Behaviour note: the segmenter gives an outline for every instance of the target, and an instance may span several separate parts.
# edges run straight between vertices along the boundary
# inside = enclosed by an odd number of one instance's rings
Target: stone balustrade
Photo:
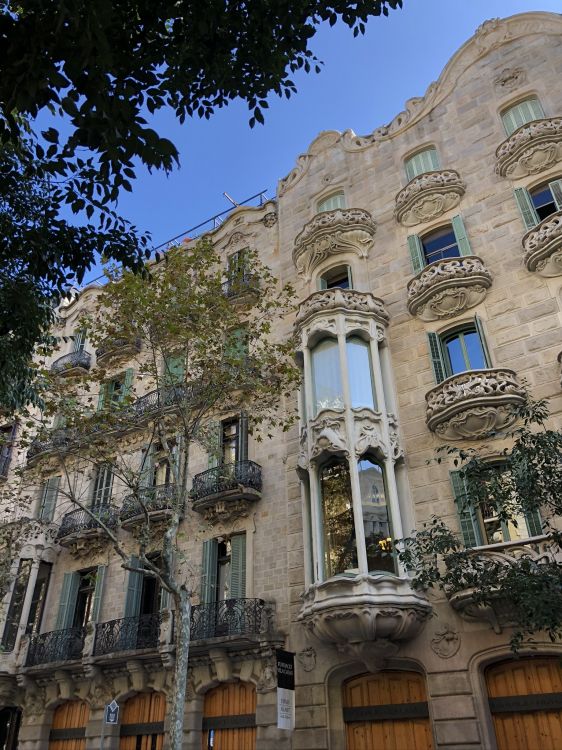
[[[524,259],[527,269],[545,277],[553,277],[562,275],[562,211],[558,211],[545,218],[542,222],[525,234],[522,241],[524,252]]]
[[[457,206],[465,192],[466,187],[456,170],[438,170],[421,174],[413,178],[396,196],[394,213],[396,220],[404,226],[409,227],[435,219],[447,211]]]
[[[541,172],[562,160],[562,117],[541,119],[527,123],[519,128],[504,141],[500,145],[496,151],[496,173],[503,177],[514,179],[529,175],[533,175]]]
[[[316,292],[311,295],[300,304],[295,321],[295,330],[300,331],[318,314],[339,312],[344,313],[358,313],[372,317],[383,326],[387,325],[389,317],[382,301],[369,292],[361,292],[351,289],[335,288]]]

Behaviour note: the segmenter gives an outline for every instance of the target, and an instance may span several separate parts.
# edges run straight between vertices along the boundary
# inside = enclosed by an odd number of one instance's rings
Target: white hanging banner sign
[[[288,652],[281,649],[276,649],[277,673],[277,699],[278,713],[277,728],[292,731],[295,726],[295,687],[294,664],[294,653]]]

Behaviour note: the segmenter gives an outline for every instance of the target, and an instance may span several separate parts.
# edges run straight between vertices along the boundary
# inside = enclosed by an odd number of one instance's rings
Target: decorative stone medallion
[[[423,173],[413,178],[396,196],[396,203],[394,212],[396,220],[404,226],[410,227],[434,219],[458,205],[465,192],[466,187],[456,170],[440,170]]]
[[[450,627],[448,623],[445,623],[436,629],[430,643],[432,651],[441,658],[446,659],[453,657],[458,651],[460,647],[460,637],[459,633]]]

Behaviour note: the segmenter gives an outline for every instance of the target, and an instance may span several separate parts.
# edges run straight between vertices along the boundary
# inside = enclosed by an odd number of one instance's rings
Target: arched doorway
[[[12,706],[0,709],[0,748],[3,750],[16,750],[18,742],[18,734],[21,721],[21,709]]]
[[[120,721],[120,737],[119,750],[162,750],[164,739],[164,722],[166,710],[166,702],[165,697],[162,693],[152,692],[137,694],[128,699],[123,706]]]
[[[486,670],[486,680],[490,709],[492,714],[498,750],[560,750],[562,746],[562,665],[559,657],[544,658],[531,657],[493,665]]]
[[[90,707],[85,701],[70,701],[60,705],[56,708],[53,716],[52,727],[49,736],[48,750],[85,750],[86,746],[85,733],[89,719]]]
[[[235,683],[224,683],[211,690],[205,695],[203,715],[203,735],[202,750],[256,750],[256,724],[255,720],[256,704],[256,694],[254,685],[242,682]]]
[[[433,744],[424,677],[416,672],[396,671],[385,671],[374,674],[365,674],[347,680],[343,686],[343,709],[346,732],[346,750],[377,750],[384,748],[399,750],[432,750]]]

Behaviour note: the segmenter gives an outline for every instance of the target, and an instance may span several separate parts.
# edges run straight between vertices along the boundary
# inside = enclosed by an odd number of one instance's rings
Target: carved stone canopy
[[[495,170],[498,175],[512,179],[537,174],[559,162],[562,161],[562,117],[545,118],[527,123],[519,128],[510,136],[500,144],[496,151],[496,165]]]
[[[295,321],[295,328],[297,332],[301,331],[310,321],[318,315],[338,313],[358,315],[371,318],[381,325],[386,326],[389,318],[382,301],[369,292],[361,292],[351,289],[334,288],[316,292],[311,295],[300,304]]]
[[[480,303],[485,297],[488,289],[492,283],[492,276],[478,256],[466,256],[464,257],[443,259],[427,266],[408,283],[408,309],[411,314],[425,321],[450,318]]]
[[[456,170],[439,170],[424,173],[415,177],[397,194],[394,214],[397,221],[403,225],[409,227],[434,219],[458,205],[465,192],[466,187]]]
[[[552,277],[562,275],[562,211],[558,211],[545,218],[542,222],[525,234],[522,241],[524,252],[524,259],[527,269],[545,277]]]
[[[485,437],[494,431],[509,427],[515,420],[513,407],[525,401],[525,390],[519,383],[514,371],[506,369],[488,369],[486,370],[472,370],[449,377],[426,394],[427,409],[426,418],[428,428],[442,438],[449,440],[471,440]]]
[[[342,253],[352,252],[365,259],[373,243],[376,225],[369,212],[358,208],[352,208],[321,212],[310,221],[296,237],[293,253],[293,260],[298,272],[308,281],[316,267],[328,257]]]

